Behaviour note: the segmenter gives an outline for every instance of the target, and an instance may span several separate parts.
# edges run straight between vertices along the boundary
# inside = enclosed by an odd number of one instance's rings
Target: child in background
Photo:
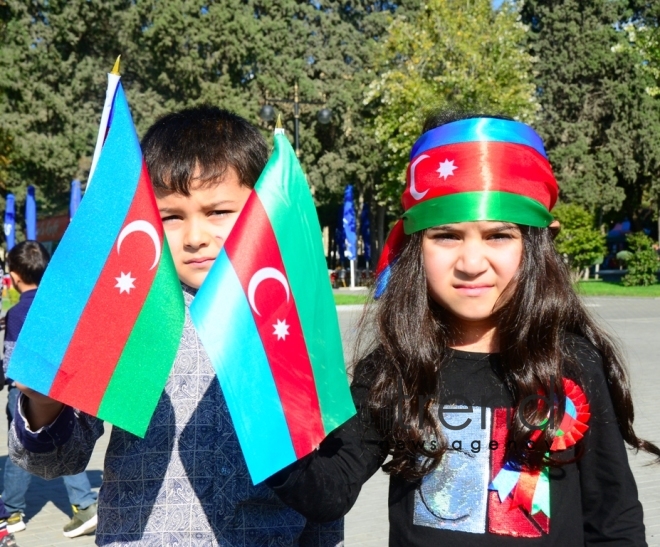
[[[385,245],[386,264],[379,289],[382,294],[376,309],[375,347],[356,366],[352,389],[360,413],[323,442],[319,450],[268,480],[282,499],[313,520],[337,519],[351,508],[363,483],[381,466],[391,476],[389,500],[390,547],[468,546],[511,546],[646,545],[642,510],[624,444],[660,456],[658,447],[635,436],[630,388],[620,354],[574,292],[569,274],[552,241],[558,226],[550,214],[559,192],[540,137],[526,124],[488,117],[447,118],[439,114],[428,119],[422,135],[413,148],[402,203],[405,212]]]
[[[13,285],[20,294],[20,301],[8,311],[6,318],[6,329],[4,341],[4,356],[3,367],[5,372],[15,345],[50,258],[46,249],[37,241],[26,241],[18,244],[10,250],[7,257],[9,273]],[[91,533],[95,530],[97,521],[97,494],[92,490],[86,471],[73,475],[65,475],[63,479],[73,511],[73,517],[63,530],[65,536],[71,538]],[[23,519],[26,506],[25,496],[29,487],[32,475],[15,464],[8,457],[4,471],[4,487],[2,498],[9,514],[6,520],[8,532],[19,532],[27,528]],[[10,427],[14,417],[19,391],[8,378],[9,389],[7,411]]]
[[[339,521],[325,525],[309,524],[303,516],[283,504],[265,484],[253,485],[212,364],[196,333],[187,309],[234,225],[268,158],[268,147],[257,129],[241,118],[217,107],[200,107],[171,114],[154,123],[143,139],[142,147],[186,305],[184,332],[173,367],[144,439],[114,427],[106,455],[103,480],[99,496],[97,545],[159,547],[166,545],[241,546],[263,545],[338,546],[343,541],[343,523]],[[10,455],[25,468],[47,478],[83,470],[103,429],[103,422],[25,388],[21,388],[29,397],[22,396],[10,436]]]

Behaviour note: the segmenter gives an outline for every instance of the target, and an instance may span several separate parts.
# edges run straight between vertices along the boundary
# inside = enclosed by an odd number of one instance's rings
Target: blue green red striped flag
[[[173,364],[183,329],[184,315],[183,297],[133,123],[123,90],[119,83],[112,103],[109,130],[101,151],[94,179],[49,264],[10,359],[8,376],[43,394],[105,420],[137,435],[144,436]]]
[[[274,150],[244,209],[190,308],[191,316],[218,376],[253,482],[258,483],[289,464],[313,451],[328,434],[356,413],[349,390],[335,305],[328,276],[317,213],[303,172],[290,144],[282,130],[276,130]]]

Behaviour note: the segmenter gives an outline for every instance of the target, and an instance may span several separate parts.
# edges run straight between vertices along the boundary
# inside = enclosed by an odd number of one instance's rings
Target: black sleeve
[[[339,519],[349,511],[355,502],[362,486],[381,466],[387,456],[387,445],[374,425],[366,406],[369,381],[365,375],[360,373],[360,364],[350,390],[359,413],[330,434],[313,453],[286,468],[267,480],[267,484],[271,487],[281,500],[311,521],[320,522],[328,522]]]
[[[582,340],[577,351],[577,356],[582,365],[582,382],[590,407],[591,417],[584,441],[584,455],[578,463],[580,474],[584,534],[586,546],[606,543],[613,546],[646,546],[642,506],[638,499],[636,483],[629,465],[626,448],[617,422],[603,369],[602,358],[594,347]]]

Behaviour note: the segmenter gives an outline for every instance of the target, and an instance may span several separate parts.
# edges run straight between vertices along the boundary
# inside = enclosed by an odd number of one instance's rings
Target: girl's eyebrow
[[[460,231],[460,223],[456,223],[452,224],[448,224],[440,225],[428,228],[428,232],[434,233],[437,232],[455,232]],[[494,233],[506,231],[511,230],[515,230],[519,227],[514,223],[509,223],[503,222],[485,231],[490,233]]]
[[[513,223],[502,223],[502,224],[488,231],[497,232],[499,232],[509,230],[513,230],[517,229],[517,225]]]
[[[457,224],[446,224],[442,225],[434,226],[430,228],[428,228],[428,231],[455,231],[459,229],[459,225]]]

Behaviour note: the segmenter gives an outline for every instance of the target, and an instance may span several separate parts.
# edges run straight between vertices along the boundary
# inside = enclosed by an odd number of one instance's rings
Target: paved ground
[[[610,331],[614,333],[621,343],[630,366],[636,414],[636,431],[639,436],[660,443],[660,299],[588,298],[587,303],[593,312]],[[383,547],[387,545],[387,477],[379,472],[364,486],[356,504],[346,518],[346,547]],[[629,459],[638,484],[640,498],[644,507],[647,532],[647,541],[650,547],[660,547],[660,466],[645,466],[651,459],[643,454],[630,453]],[[346,340],[350,343],[354,335],[355,311],[340,311],[340,320]]]
[[[636,427],[639,435],[660,443],[660,428],[658,424],[660,417],[660,299],[590,298],[587,303],[591,308],[620,340],[629,360],[636,407]],[[28,494],[27,530],[16,535],[20,547],[43,547],[67,545],[73,547],[94,546],[93,537],[65,539],[60,531],[71,515],[64,486],[61,479],[49,482],[34,478]],[[346,547],[383,547],[387,545],[387,478],[379,472],[365,486],[356,505],[346,518]],[[650,460],[643,455],[630,454],[630,459],[638,484],[641,499],[644,506],[648,544],[653,547],[660,547],[660,467],[643,466]],[[340,322],[346,343],[347,356],[351,354],[358,319],[362,308],[357,306],[340,307]],[[101,482],[103,456],[108,438],[107,434],[100,439],[88,469],[93,487],[98,488]],[[0,426],[0,468],[4,468],[6,457],[6,428]],[[4,407],[6,395],[5,390],[0,395],[0,407]]]

